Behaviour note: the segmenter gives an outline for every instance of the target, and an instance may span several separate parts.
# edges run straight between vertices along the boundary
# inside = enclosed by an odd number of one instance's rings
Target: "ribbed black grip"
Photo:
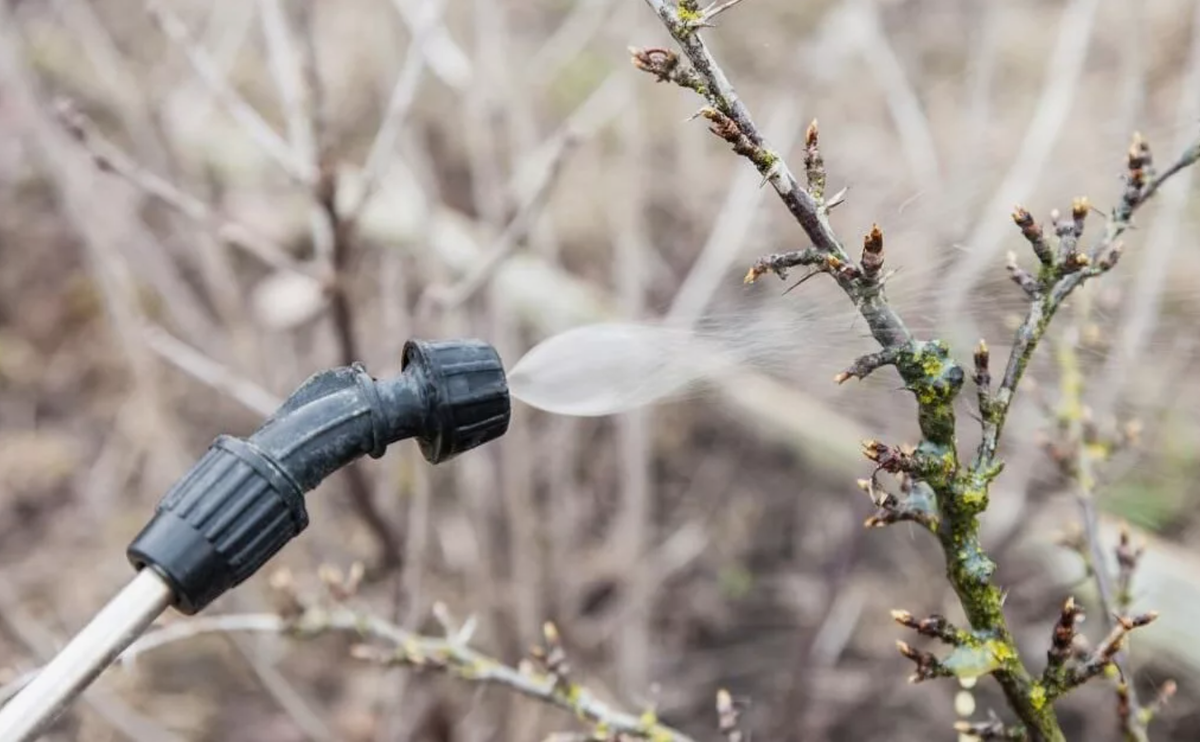
[[[223,435],[161,501],[154,517],[127,549],[130,560],[139,568],[150,565],[166,577],[177,597],[177,609],[191,616],[217,597],[248,578],[309,524],[300,486],[248,442]]]
[[[492,346],[480,341],[431,342],[411,340],[404,346],[403,368],[418,368],[422,376],[422,393],[427,400],[427,410],[431,417],[417,437],[422,453],[430,463],[440,463],[503,435],[507,430],[510,421],[511,409],[506,377],[500,357]]]

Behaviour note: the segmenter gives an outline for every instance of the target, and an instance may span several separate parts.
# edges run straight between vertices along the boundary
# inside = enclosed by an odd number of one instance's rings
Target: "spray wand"
[[[225,592],[246,580],[309,524],[303,496],[333,472],[365,454],[378,459],[392,442],[415,437],[425,458],[435,465],[505,434],[510,418],[509,390],[501,359],[491,346],[479,341],[407,342],[400,376],[384,380],[373,379],[361,365],[327,370],[312,376],[248,439],[220,435],[204,455],[162,498],[153,517],[126,550],[137,575],[0,711],[0,742],[24,742],[35,739],[168,607],[193,616]]]

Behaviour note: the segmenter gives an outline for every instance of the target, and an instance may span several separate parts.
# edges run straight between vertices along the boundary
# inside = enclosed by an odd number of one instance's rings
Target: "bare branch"
[[[1056,221],[1053,249],[1027,212],[1019,208],[1012,216],[1043,265],[1035,277],[1011,261],[1010,273],[1031,298],[1031,308],[1018,334],[1003,380],[993,394],[987,348],[982,342],[974,358],[984,436],[971,467],[961,467],[956,450],[954,401],[965,378],[943,341],[917,341],[889,305],[882,290],[882,234],[874,228],[865,241],[861,265],[853,263],[828,223],[829,206],[822,203],[827,178],[815,122],[806,136],[805,168],[809,187],[801,187],[787,166],[761,137],[749,113],[698,33],[705,20],[695,0],[646,0],[683,52],[686,61],[668,50],[634,50],[634,64],[662,81],[671,81],[696,91],[709,103],[696,114],[708,120],[710,130],[750,163],[776,191],[813,245],[807,249],[762,257],[749,268],[745,281],[751,284],[768,271],[784,277],[788,269],[800,265],[811,268],[798,285],[817,273],[829,273],[858,308],[884,352],[866,356],[836,378],[840,382],[892,363],[917,399],[922,441],[912,455],[873,443],[865,450],[881,470],[899,472],[902,483],[902,497],[882,490],[874,476],[859,483],[878,510],[867,522],[868,527],[904,521],[920,522],[939,537],[947,562],[947,573],[975,632],[986,638],[988,671],[997,678],[1030,739],[1062,742],[1063,734],[1042,683],[1025,668],[1003,614],[1003,592],[990,581],[995,568],[980,544],[978,515],[987,507],[990,484],[1002,469],[995,455],[1009,406],[1028,362],[1055,311],[1079,284],[1112,268],[1120,254],[1117,239],[1128,226],[1133,212],[1152,191],[1148,150],[1138,144],[1130,154],[1127,195],[1090,251],[1079,247],[1090,206],[1083,198],[1073,203],[1069,219]],[[902,644],[901,651],[918,665],[916,680],[952,673],[934,657]],[[1090,20],[1093,3],[1083,3],[1080,12]]]
[[[911,629],[922,635],[938,639],[951,646],[962,646],[968,643],[971,639],[970,633],[958,628],[952,624],[943,616],[934,614],[924,619],[917,620],[910,612],[902,610],[893,610],[891,614],[894,621],[901,625]]]
[[[579,145],[579,138],[570,130],[561,133],[553,144],[554,148],[548,161],[540,174],[537,182],[485,256],[473,268],[468,274],[451,286],[429,286],[419,300],[417,312],[418,316],[426,316],[435,306],[442,309],[449,309],[461,306],[485,286],[495,272],[496,268],[518,248],[540,216],[568,156]]]
[[[69,100],[61,100],[56,108],[56,114],[67,130],[89,153],[100,170],[117,175],[147,195],[211,231],[225,243],[241,249],[272,267],[310,276],[312,272],[292,258],[283,248],[244,225],[217,215],[208,204],[182,190],[170,182],[146,169],[130,156],[101,134],[93,122]]]
[[[1200,160],[1200,141],[1186,149],[1173,165],[1158,176],[1148,177],[1147,170],[1150,160],[1149,147],[1139,135],[1135,135],[1127,160],[1126,187],[1120,204],[1109,217],[1103,233],[1089,250],[1072,252],[1073,257],[1064,265],[1042,277],[1039,283],[1039,293],[1018,330],[1002,382],[996,394],[994,416],[985,426],[985,433],[972,466],[977,470],[989,469],[993,466],[1008,410],[1027,366],[1053,316],[1072,292],[1086,281],[1103,273],[1115,266],[1120,249],[1117,240],[1131,225],[1134,214],[1161,186],[1163,181]]]
[[[353,223],[357,221],[379,185],[395,155],[396,142],[414,102],[425,72],[429,50],[437,36],[436,31],[440,28],[445,4],[444,0],[421,2],[421,17],[412,24],[412,35],[403,65],[391,93],[385,113],[370,147],[363,169],[363,189],[357,205],[349,210],[348,222]]]
[[[1103,641],[1088,655],[1069,669],[1061,681],[1047,684],[1047,693],[1052,699],[1060,696],[1098,676],[1110,665],[1114,663],[1117,654],[1123,646],[1127,635],[1134,630],[1152,623],[1158,617],[1156,611],[1131,617],[1117,617],[1116,624]]]
[[[290,579],[282,575],[271,581],[277,589],[290,593],[291,612],[199,616],[150,632],[131,645],[117,660],[128,665],[147,652],[172,644],[210,634],[245,632],[277,634],[304,640],[328,634],[340,634],[377,642],[383,646],[359,646],[352,651],[355,657],[366,661],[407,666],[419,670],[442,672],[473,684],[498,685],[545,704],[555,706],[615,733],[638,739],[691,742],[691,738],[663,724],[617,710],[600,699],[588,689],[571,680],[562,645],[552,624],[546,624],[545,644],[534,652],[541,669],[511,667],[470,647],[460,632],[449,632],[444,638],[413,633],[377,616],[348,607],[342,603],[305,599],[295,594]]]
[[[953,677],[954,673],[931,653],[918,650],[903,641],[896,641],[897,648],[902,655],[914,662],[916,667],[914,674],[909,677],[910,683],[917,683],[936,678],[945,677]]]
[[[143,327],[143,336],[148,346],[159,356],[190,376],[235,400],[247,409],[265,417],[273,414],[284,401],[252,381],[240,377],[220,363],[173,336],[161,328],[151,325]]]
[[[257,145],[281,166],[286,173],[299,182],[310,185],[316,181],[317,171],[300,157],[272,128],[252,106],[232,88],[209,55],[193,38],[185,23],[161,0],[146,0],[146,9],[162,31],[184,54],[199,78],[230,115],[246,132]]]

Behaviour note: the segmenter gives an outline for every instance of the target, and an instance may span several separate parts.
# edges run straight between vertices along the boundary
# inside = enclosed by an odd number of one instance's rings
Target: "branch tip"
[[[864,277],[867,281],[876,282],[884,263],[883,246],[883,234],[878,225],[873,225],[871,230],[864,237],[861,264]]]
[[[973,354],[973,358],[976,371],[976,381],[979,386],[984,387],[990,386],[990,350],[984,339],[980,339]]]
[[[1083,233],[1085,220],[1092,208],[1090,203],[1087,197],[1080,197],[1073,200],[1072,207],[1073,231],[1076,238],[1081,237]]]
[[[758,258],[749,269],[744,279],[745,284],[755,283],[761,276],[767,273],[774,273],[781,279],[786,279],[790,268],[801,265],[823,267],[828,265],[826,254],[814,248],[808,248],[804,250],[769,255]]]
[[[1014,207],[1012,218],[1040,261],[1045,266],[1052,266],[1054,262],[1053,252],[1045,239],[1041,226],[1035,222],[1031,214],[1019,204]]]
[[[899,351],[895,349],[886,349],[878,352],[864,355],[855,360],[851,365],[836,376],[835,381],[840,384],[851,378],[865,378],[878,369],[884,366],[897,364],[899,360]]]
[[[804,162],[808,186],[807,190],[810,196],[819,204],[823,202],[827,179],[823,157],[819,148],[819,133],[817,120],[813,119],[806,129]],[[836,205],[839,201],[835,198],[836,203],[826,206],[826,210]]]
[[[890,613],[894,621],[899,624],[915,631],[921,635],[938,639],[944,643],[953,646],[961,646],[965,643],[967,638],[964,632],[953,625],[943,615],[933,614],[923,619],[916,619],[910,612],[903,610],[894,610]]]

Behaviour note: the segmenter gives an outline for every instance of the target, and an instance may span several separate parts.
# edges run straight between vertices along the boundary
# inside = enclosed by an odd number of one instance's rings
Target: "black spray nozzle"
[[[504,370],[497,352],[485,342],[469,341],[409,341],[404,348],[402,374],[390,379],[374,380],[361,365],[327,370],[312,376],[248,439],[219,436],[205,455],[163,496],[154,517],[128,547],[129,560],[138,568],[153,567],[170,583],[176,596],[176,607],[186,615],[198,612],[227,590],[247,579],[309,524],[303,496],[333,472],[363,455],[379,458],[392,442],[415,437],[425,458],[435,465],[505,434],[510,419],[510,402]]]

